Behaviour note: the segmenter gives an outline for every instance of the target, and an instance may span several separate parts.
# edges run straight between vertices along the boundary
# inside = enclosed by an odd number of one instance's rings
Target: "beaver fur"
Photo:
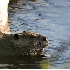
[[[24,31],[22,33],[10,34],[5,34],[1,32],[0,33],[0,56],[3,55],[42,55],[43,51],[43,47],[44,48],[48,46],[48,42],[47,37],[43,36],[40,34],[32,32]]]

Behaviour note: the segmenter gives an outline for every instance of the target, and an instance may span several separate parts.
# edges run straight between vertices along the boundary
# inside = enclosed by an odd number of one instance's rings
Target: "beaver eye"
[[[17,40],[19,39],[18,34],[14,34],[14,39]]]
[[[43,41],[46,41],[46,37],[43,37]]]

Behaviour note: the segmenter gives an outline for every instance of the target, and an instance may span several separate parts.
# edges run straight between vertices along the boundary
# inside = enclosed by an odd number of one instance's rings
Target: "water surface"
[[[25,30],[26,31],[30,31],[39,33],[47,37],[48,37],[49,45],[48,43],[48,48],[45,48],[44,51],[45,56],[44,58],[36,57],[28,57],[24,58],[23,56],[17,56],[10,58],[12,57],[5,57],[4,61],[2,57],[0,60],[0,68],[24,68],[22,69],[29,68],[33,69],[40,68],[38,69],[47,68],[52,68],[50,69],[56,68],[60,69],[61,68],[70,68],[70,31],[69,33],[70,27],[70,1],[68,0],[18,0],[14,1],[16,0],[11,0],[10,4],[9,5],[9,22],[11,30],[13,33],[17,33],[21,32]]]

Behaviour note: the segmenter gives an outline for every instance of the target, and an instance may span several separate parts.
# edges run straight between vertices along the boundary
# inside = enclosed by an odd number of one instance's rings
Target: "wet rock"
[[[31,32],[23,31],[22,33],[12,34],[5,34],[0,32],[0,56],[3,55],[42,55],[43,51],[43,47],[44,48],[48,46],[48,41],[46,37],[41,35],[42,34],[39,34]]]

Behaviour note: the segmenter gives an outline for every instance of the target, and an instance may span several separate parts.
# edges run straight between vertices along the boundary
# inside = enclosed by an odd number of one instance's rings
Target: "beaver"
[[[26,31],[21,32],[23,33],[8,34],[7,34],[0,32],[0,55],[43,55],[43,48],[47,47],[48,45],[48,41],[47,37],[42,35],[38,33]]]

